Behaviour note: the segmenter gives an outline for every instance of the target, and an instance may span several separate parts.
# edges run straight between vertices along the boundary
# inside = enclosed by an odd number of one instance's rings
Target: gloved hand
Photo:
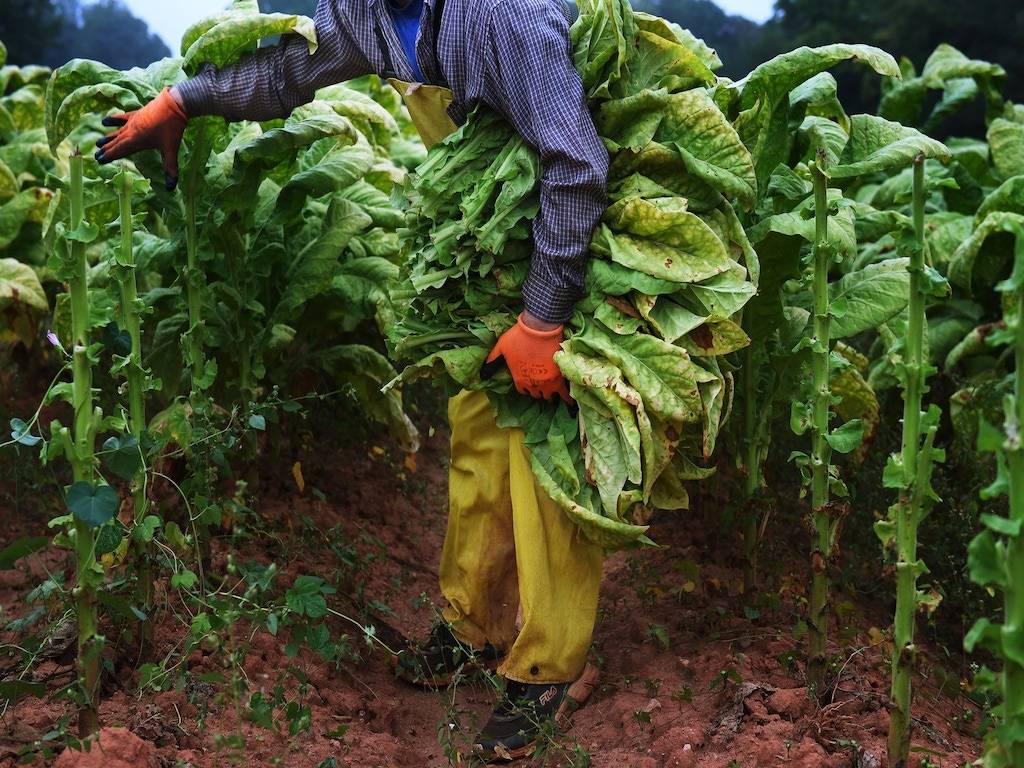
[[[188,119],[187,115],[171,93],[169,88],[165,88],[158,96],[139,110],[104,118],[103,125],[119,129],[97,141],[96,160],[102,164],[124,158],[141,150],[156,149],[161,152],[167,189],[172,191],[177,184],[179,172],[178,154]]]
[[[539,399],[549,400],[559,395],[568,405],[572,403],[566,382],[552,356],[559,350],[564,337],[563,326],[558,326],[550,330],[539,330],[526,324],[522,313],[516,324],[502,335],[488,356],[481,372],[482,378],[490,378],[498,369],[503,358],[512,376],[513,382],[518,392]]]

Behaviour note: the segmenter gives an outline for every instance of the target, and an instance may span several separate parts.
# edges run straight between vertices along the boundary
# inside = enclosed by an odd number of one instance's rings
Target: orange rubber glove
[[[567,384],[553,356],[559,349],[564,337],[564,328],[560,325],[551,330],[545,331],[529,327],[521,314],[516,324],[501,336],[487,358],[481,373],[483,378],[489,378],[495,374],[503,358],[512,376],[513,382],[518,392],[538,399],[551,400],[557,395],[568,404],[572,403]]]
[[[157,97],[139,110],[104,118],[103,125],[119,129],[97,141],[96,160],[102,164],[124,158],[141,150],[156,149],[161,152],[167,189],[172,191],[177,184],[179,172],[178,155],[188,118],[184,111],[172,95],[169,88],[165,88]]]

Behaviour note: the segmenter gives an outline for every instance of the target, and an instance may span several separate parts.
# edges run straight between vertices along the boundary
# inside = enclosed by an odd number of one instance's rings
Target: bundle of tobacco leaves
[[[627,0],[585,0],[571,32],[574,57],[597,129],[610,154],[607,209],[592,238],[585,296],[566,327],[566,340],[556,357],[579,409],[537,401],[516,393],[507,374],[481,381],[480,366],[499,335],[516,321],[532,249],[531,224],[539,209],[540,164],[536,155],[499,115],[479,108],[457,132],[431,150],[409,181],[410,207],[402,236],[408,255],[401,286],[393,295],[400,319],[389,336],[396,358],[410,362],[398,380],[437,375],[462,388],[487,390],[502,426],[523,428],[538,481],[593,540],[611,549],[650,542],[645,533],[652,509],[686,509],[685,481],[702,479],[731,402],[732,377],[724,356],[745,346],[749,339],[733,318],[755,292],[759,266],[736,212],[752,205],[757,184],[750,154],[714,100],[718,55],[687,31],[658,17],[633,11]]]

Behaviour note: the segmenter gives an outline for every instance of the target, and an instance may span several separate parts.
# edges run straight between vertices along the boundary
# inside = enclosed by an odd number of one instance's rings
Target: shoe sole
[[[580,677],[570,685],[564,699],[555,715],[555,723],[558,730],[563,731],[567,730],[573,716],[588,700],[596,687],[600,677],[600,669],[588,663]],[[536,740],[515,750],[503,749],[503,754],[496,753],[491,756],[476,755],[489,765],[509,762],[529,757],[534,751],[536,747]]]

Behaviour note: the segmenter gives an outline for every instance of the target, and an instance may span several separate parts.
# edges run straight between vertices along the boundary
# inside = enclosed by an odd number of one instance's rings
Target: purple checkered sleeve
[[[476,103],[482,102],[503,114],[541,158],[542,174],[540,211],[533,225],[535,252],[523,290],[524,305],[530,312],[545,321],[565,322],[584,291],[587,253],[591,235],[605,208],[608,158],[587,109],[580,79],[572,64],[567,21],[560,0],[446,0],[434,57],[433,22],[434,0],[425,0],[426,11],[417,45],[417,59],[430,82],[450,87],[456,97],[450,113],[460,123]],[[196,77],[178,86],[189,116],[215,114],[231,119],[263,120],[287,115],[292,109],[311,100],[318,88],[372,72],[412,81],[412,69],[392,28],[386,0],[319,0],[315,22],[320,47],[310,56],[304,38],[292,37],[221,70],[206,66]],[[383,72],[389,59],[395,71]]]

